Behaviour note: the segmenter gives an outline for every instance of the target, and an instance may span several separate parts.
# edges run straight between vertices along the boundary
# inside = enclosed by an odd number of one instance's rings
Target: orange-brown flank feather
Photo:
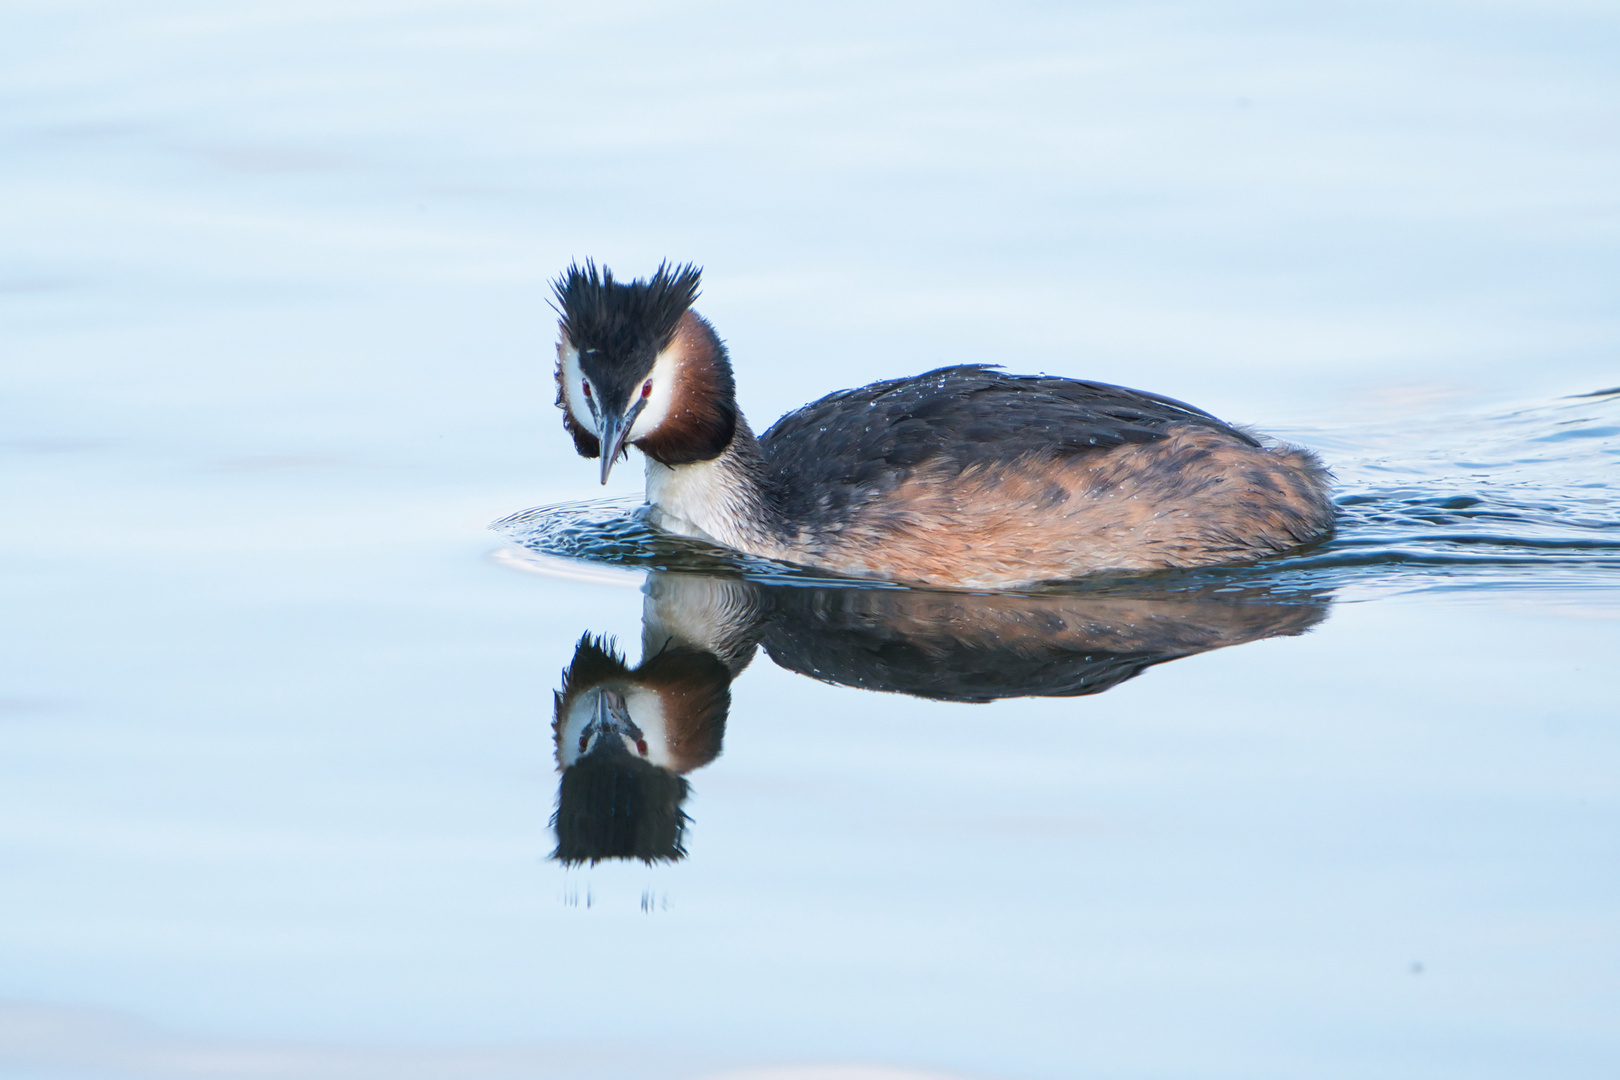
[[[849,574],[973,588],[1061,579],[1106,569],[1149,570],[1246,561],[1292,549],[1323,536],[1332,528],[1324,471],[1307,451],[1270,450],[1243,444],[1218,431],[1183,425],[1169,430],[1163,439],[1065,458],[1045,456],[989,465],[973,464],[950,474],[924,468],[878,500],[858,508],[844,527],[819,535],[815,563]]]

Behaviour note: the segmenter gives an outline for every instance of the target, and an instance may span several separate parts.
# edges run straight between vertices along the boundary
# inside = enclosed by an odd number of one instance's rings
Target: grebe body
[[[601,480],[630,445],[647,458],[647,497],[654,523],[671,532],[703,538],[749,554],[854,576],[966,588],[1006,588],[1112,570],[1136,571],[1249,562],[1329,536],[1333,521],[1326,471],[1305,449],[1263,446],[1251,435],[1183,402],[1118,386],[1056,377],[1011,375],[986,365],[962,365],[834,393],[787,415],[757,438],[738,411],[727,351],[712,327],[691,309],[700,281],[696,268],[662,266],[651,278],[622,284],[590,264],[571,267],[555,285],[559,311],[558,404],[581,456],[601,458]]]

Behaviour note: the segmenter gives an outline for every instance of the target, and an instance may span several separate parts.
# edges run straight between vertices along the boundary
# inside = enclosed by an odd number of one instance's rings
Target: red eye
[[[644,383],[641,392],[641,396],[645,398],[649,397],[653,388],[653,383],[649,380]]]
[[[583,396],[588,399],[592,396],[591,388],[589,383],[587,382],[582,383],[582,388]]]

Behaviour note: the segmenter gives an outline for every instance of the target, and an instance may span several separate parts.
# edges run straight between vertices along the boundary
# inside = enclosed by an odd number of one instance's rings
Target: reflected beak
[[[614,691],[604,688],[598,691],[593,723],[604,732],[617,728],[619,716],[629,717],[623,696]]]
[[[592,723],[581,740],[581,751],[588,754],[607,754],[628,753],[623,740],[629,738],[643,757],[647,754],[645,735],[630,717],[624,696],[615,691],[603,688],[598,693]],[[586,743],[592,733],[595,737],[587,748]]]
[[[645,398],[637,400],[622,418],[608,412],[603,424],[603,431],[600,437],[601,451],[601,463],[600,482],[605,485],[613,466],[620,454],[625,453],[625,442],[639,415],[645,405]]]

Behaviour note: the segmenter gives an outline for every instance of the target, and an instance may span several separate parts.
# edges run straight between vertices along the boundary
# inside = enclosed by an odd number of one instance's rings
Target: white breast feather
[[[660,511],[659,524],[669,532],[712,540],[738,550],[749,550],[754,546],[738,527],[742,508],[738,505],[736,479],[731,476],[726,454],[715,459],[687,464],[672,469],[648,458],[646,474],[646,500]]]

